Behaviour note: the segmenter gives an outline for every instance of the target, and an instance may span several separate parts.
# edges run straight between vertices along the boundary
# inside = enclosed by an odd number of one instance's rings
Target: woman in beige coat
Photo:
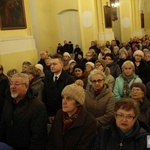
[[[87,110],[88,111],[92,114],[93,114],[97,121],[97,127],[100,127],[108,124],[113,117],[114,115],[114,107],[115,103],[114,99],[114,95],[112,92],[111,88],[105,82],[105,76],[103,72],[99,70],[95,69],[90,73],[90,74],[88,77],[88,81],[90,85],[87,89],[86,92],[85,102],[84,105]]]

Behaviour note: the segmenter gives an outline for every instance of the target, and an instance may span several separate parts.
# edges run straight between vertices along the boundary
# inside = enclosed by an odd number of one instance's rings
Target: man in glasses
[[[47,139],[47,115],[45,106],[39,99],[32,96],[32,92],[29,89],[29,78],[27,74],[21,73],[16,73],[11,77],[9,82],[10,84],[10,95],[7,96],[3,109],[2,118],[0,124],[0,142],[4,142],[9,145],[14,149],[27,150],[31,149],[34,150],[40,150],[45,148],[45,146]]]
[[[112,149],[117,150],[121,149],[138,150],[144,150],[148,148],[148,145],[149,143],[147,139],[149,136],[147,135],[150,135],[150,128],[145,124],[144,123],[137,120],[138,117],[140,112],[139,105],[135,100],[127,98],[125,98],[116,102],[115,109],[115,117],[112,121],[110,125],[110,126],[105,127],[101,128],[93,145],[92,146],[92,150],[99,150],[97,149],[104,150],[108,150]]]

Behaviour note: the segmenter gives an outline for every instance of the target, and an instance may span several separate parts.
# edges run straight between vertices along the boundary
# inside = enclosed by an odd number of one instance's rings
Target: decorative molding
[[[93,24],[93,19],[92,12],[88,10],[87,10],[83,12],[82,15],[82,22],[84,27],[88,28],[92,26]]]
[[[34,40],[33,36],[21,36],[17,37],[9,37],[7,38],[3,37],[5,38],[0,38],[0,55],[8,54],[18,52],[28,51],[35,50],[36,48],[35,44],[35,40]]]
[[[144,29],[140,29],[142,30],[136,30],[133,32],[133,36],[141,37],[145,36],[145,32]]]
[[[99,32],[99,40],[102,41],[109,41],[114,39],[114,32],[112,31],[109,31],[105,32]]]

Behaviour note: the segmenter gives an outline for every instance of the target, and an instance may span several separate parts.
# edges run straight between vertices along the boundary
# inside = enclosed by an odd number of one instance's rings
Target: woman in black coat
[[[149,135],[150,133],[150,128],[145,124],[144,123],[137,120],[138,116],[140,112],[139,106],[137,102],[135,100],[131,99],[122,99],[118,101],[117,100],[115,107],[115,117],[112,121],[109,127],[102,127],[97,136],[97,137],[94,142],[91,149],[94,150],[124,150],[145,150],[147,147],[147,135]]]

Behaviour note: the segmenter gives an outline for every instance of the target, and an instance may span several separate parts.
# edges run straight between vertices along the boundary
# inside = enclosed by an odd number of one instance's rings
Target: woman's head
[[[95,69],[91,71],[88,77],[88,82],[91,84],[94,89],[94,90],[98,90],[102,89],[105,82],[105,77],[106,77],[104,73],[102,71]]]
[[[136,50],[133,55],[135,60],[135,61],[139,62],[144,58],[144,54],[143,51],[139,50]]]
[[[76,64],[78,65],[75,65],[73,69],[74,71],[75,77],[79,78],[83,76],[84,70],[85,69],[83,65]]]
[[[124,62],[122,66],[122,71],[126,76],[130,76],[130,75],[134,74],[135,70],[135,67],[133,62],[128,60]]]
[[[140,101],[138,102],[142,102],[144,97],[145,96],[147,91],[146,88],[146,87],[143,83],[139,82],[136,82],[132,84],[130,88],[131,88],[131,97],[135,100]]]
[[[116,102],[115,107],[115,114],[116,124],[118,128],[120,128],[121,131],[125,133],[129,131],[134,125],[140,113],[139,103],[138,103],[134,100],[130,98],[124,98]]]
[[[85,98],[85,92],[83,88],[83,87],[80,86],[75,83],[73,84],[67,85],[63,90],[61,94],[63,98],[62,101],[62,109],[65,113],[66,112],[71,115],[75,112],[78,107],[78,106],[82,105],[81,106],[84,104]]]
[[[119,58],[123,59],[127,59],[128,55],[128,52],[127,51],[124,47],[120,49],[119,52]]]
[[[96,60],[95,65],[95,69],[99,70],[103,72],[105,71],[106,67],[106,65],[105,60],[101,59],[97,59],[99,60]]]

